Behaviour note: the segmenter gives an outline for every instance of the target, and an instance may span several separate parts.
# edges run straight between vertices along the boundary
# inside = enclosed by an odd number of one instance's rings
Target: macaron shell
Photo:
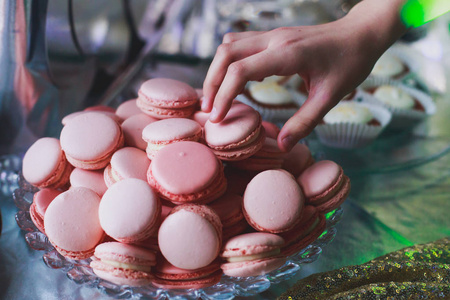
[[[201,191],[208,187],[222,170],[221,165],[209,148],[199,143],[186,141],[186,142],[173,143],[163,148],[159,151],[150,165],[151,175],[160,186],[162,188],[173,194],[189,194]]]
[[[201,278],[211,274],[221,269],[220,268],[221,261],[217,259],[210,264],[202,268],[191,270],[184,269],[178,268],[174,266],[170,263],[162,256],[158,256],[158,262],[153,272],[155,276],[162,279],[171,280],[189,280]]]
[[[123,131],[125,141],[125,145],[138,148],[142,150],[146,150],[147,144],[142,138],[142,132],[145,127],[149,124],[158,120],[141,112],[140,114],[133,115],[124,121],[121,126]]]
[[[147,156],[145,152],[139,149],[132,147],[125,147],[117,151],[112,155],[110,164],[112,168],[113,173],[117,174],[120,179],[133,178],[142,179],[140,180],[146,181],[147,173],[150,163],[150,161]]]
[[[119,268],[115,268],[99,261],[92,261],[90,265],[96,275],[101,278],[105,280],[113,283],[118,285],[139,286],[143,286],[151,284],[153,276],[150,273],[132,270],[123,269]]]
[[[95,192],[101,197],[105,193],[107,189],[104,179],[103,172],[102,170],[86,170],[78,168],[75,168],[72,172],[70,176],[70,183],[72,187],[84,187],[89,188]]]
[[[39,231],[45,234],[45,230],[43,217],[37,213],[36,205],[33,203],[32,203],[29,209],[30,217],[32,221]]]
[[[286,257],[277,257],[275,258],[271,258],[260,260],[222,264],[221,268],[223,269],[224,274],[233,277],[247,277],[254,276],[263,275],[272,271],[282,266],[286,261]]]
[[[236,223],[223,228],[223,241],[225,242],[229,240],[231,238],[235,236],[243,233],[252,228],[250,226],[245,219],[244,217],[243,219],[242,219]]]
[[[93,112],[89,112],[76,117],[72,120],[62,129],[61,136],[61,146],[68,156],[72,157],[73,159],[85,162],[101,160],[114,152],[121,142],[122,132],[120,126],[110,118],[100,113]]]
[[[180,140],[195,136],[199,136],[197,137],[200,138],[202,130],[200,125],[196,122],[192,120],[188,119],[178,118],[171,118],[154,122],[145,127],[142,133],[142,137],[147,143],[166,144],[172,142],[176,140]]]
[[[150,102],[153,106],[173,108],[177,107],[179,108],[189,106],[195,104],[198,100],[198,96],[194,88],[183,82],[177,80],[165,78],[155,78],[147,81],[142,84],[139,90],[138,106],[139,104],[139,100],[144,100]]]
[[[200,124],[200,126],[204,127],[205,123],[209,120],[210,115],[211,114],[206,112],[200,111],[195,111],[191,118],[199,124]]]
[[[312,158],[311,152],[307,146],[303,144],[298,143],[284,156],[284,160],[282,168],[294,175],[294,177],[298,177],[304,170],[310,166],[315,162],[313,156]]]
[[[177,206],[161,225],[158,234],[158,242],[162,255],[173,265],[179,268],[191,270],[205,267],[214,261],[218,255],[221,247],[222,234],[222,227],[219,218],[215,212],[206,206],[192,205]]]
[[[154,252],[138,247],[126,244],[115,242],[106,242],[108,243],[103,243],[97,246],[95,250],[94,255],[101,260],[116,261],[120,263],[131,264],[139,266],[152,266],[156,265],[156,256]]]
[[[327,160],[317,162],[308,168],[299,176],[297,180],[300,185],[301,186],[306,198],[310,198],[323,193],[333,185],[338,179],[342,171],[341,167],[334,162]]]
[[[66,160],[58,139],[46,137],[38,140],[27,150],[24,157],[22,170],[24,178],[31,184],[36,186],[45,187],[51,186],[58,182],[68,164]]]
[[[280,131],[279,127],[275,124],[270,122],[264,121],[262,121],[262,126],[264,127],[266,134],[267,137],[271,138],[276,140],[278,135]]]
[[[244,218],[242,211],[242,197],[238,195],[234,194],[225,194],[220,198],[208,204],[208,206],[214,210],[219,216],[224,227],[228,227],[237,223]]]
[[[222,276],[222,272],[223,271],[219,270],[205,277],[189,280],[167,280],[159,278],[153,279],[152,284],[159,288],[166,289],[199,289],[211,286],[219,282]]]
[[[47,209],[49,205],[58,195],[62,193],[62,191],[53,189],[42,189],[40,190],[34,194],[33,199],[33,204],[35,205],[36,211],[39,215],[43,218]]]
[[[246,105],[242,104],[232,105],[232,106],[224,119],[219,123],[213,123],[208,120],[205,124],[205,139],[208,145],[218,150],[220,150],[228,146],[232,145],[237,148],[241,142],[245,140],[261,126],[261,118],[258,112]]]
[[[289,230],[299,222],[305,200],[301,189],[291,174],[283,170],[269,170],[260,173],[254,177],[247,187],[244,194],[243,208],[245,217],[251,226],[258,230],[275,233]]]
[[[109,111],[95,110],[83,110],[85,111],[81,111],[75,112],[65,116],[62,120],[62,124],[65,126],[66,125],[72,120],[76,117],[80,116],[80,115],[93,112],[101,114],[110,118],[119,124],[122,123],[123,119],[118,116],[113,112]]]
[[[108,235],[117,240],[126,243],[142,241],[150,236],[154,227],[158,222],[161,212],[161,205],[158,197],[146,182],[138,179],[128,178],[113,184],[106,192],[103,196],[99,209],[99,219],[102,227]]]
[[[137,107],[136,100],[137,99],[131,99],[120,104],[115,112],[117,116],[118,116],[122,119],[125,120],[132,116],[137,114],[141,114],[143,112]]]
[[[331,198],[319,205],[315,204],[319,212],[324,213],[330,212],[331,211],[339,207],[347,198],[349,194],[351,189],[351,185],[350,181],[348,177],[344,175],[343,180],[343,182],[337,193]]]
[[[230,239],[226,243],[223,248],[222,257],[232,257],[252,255],[263,254],[261,253],[269,252],[282,247],[285,243],[284,239],[277,235],[269,233],[257,232],[253,232],[236,236]]]
[[[50,203],[45,214],[44,223],[46,233],[50,241],[61,254],[71,258],[82,259],[90,257],[94,252],[95,246],[105,237],[98,218],[98,212],[100,201],[100,197],[93,191],[89,189],[81,187],[76,187],[59,195]]]
[[[261,149],[264,143],[265,137],[265,133],[263,128],[259,128],[254,133],[255,135],[250,136],[245,140],[241,142],[244,146],[232,149],[221,150],[213,149],[212,150],[217,157],[221,160],[226,161],[234,161],[243,160],[253,155]],[[247,143],[247,142],[251,140],[251,143]]]
[[[195,109],[195,104],[187,107],[179,108],[164,108],[158,107],[145,103],[139,98],[137,103],[141,110],[146,114],[150,116],[158,119],[177,118],[188,118],[194,113]]]
[[[315,226],[306,236],[303,236],[281,250],[281,254],[285,256],[290,256],[295,254],[299,252],[315,241],[326,229],[326,219],[324,215],[320,214],[318,218],[318,222]]]
[[[108,106],[102,105],[94,105],[96,106],[91,106],[84,109],[84,111],[92,111],[107,112],[114,113],[117,111],[113,108]]]

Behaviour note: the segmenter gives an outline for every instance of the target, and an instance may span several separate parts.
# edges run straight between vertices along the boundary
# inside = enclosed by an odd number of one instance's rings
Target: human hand
[[[377,35],[360,20],[360,16],[348,15],[342,19],[322,25],[280,28],[265,32],[253,32],[231,33],[224,36],[223,43],[219,47],[205,79],[203,89],[205,97],[201,109],[211,113],[210,118],[211,122],[219,122],[224,118],[230,107],[233,99],[243,90],[247,81],[259,81],[270,75],[279,75],[284,76],[297,74],[302,77],[309,92],[307,101],[285,124],[278,136],[278,146],[285,151],[289,151],[297,141],[310,133],[328,111],[365,79],[370,72],[375,62],[390,44],[386,43],[377,43]]]

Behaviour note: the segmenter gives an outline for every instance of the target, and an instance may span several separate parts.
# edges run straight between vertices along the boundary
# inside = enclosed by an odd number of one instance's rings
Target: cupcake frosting
[[[373,116],[369,109],[366,107],[353,102],[342,102],[337,105],[331,110],[327,113],[323,119],[325,123],[329,124],[340,123],[348,123],[365,124],[369,122],[373,119]]]
[[[373,75],[385,77],[393,77],[401,73],[404,69],[404,65],[401,60],[397,58],[397,57],[390,54],[384,54],[376,63],[371,73]]]
[[[380,101],[395,108],[406,109],[410,109],[414,107],[414,100],[408,93],[401,89],[393,86],[388,85],[384,85],[377,88],[373,95]]]
[[[285,87],[281,86],[274,81],[270,81],[256,82],[252,83],[249,87],[249,91],[252,97],[257,101],[264,104],[273,105],[280,105],[292,103],[292,98],[290,93]]]

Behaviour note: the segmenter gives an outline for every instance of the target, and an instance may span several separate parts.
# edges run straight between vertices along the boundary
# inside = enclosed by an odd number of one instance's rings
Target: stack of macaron
[[[47,235],[48,239],[60,254],[71,259],[91,259],[91,268],[100,278],[121,285],[137,286],[150,284],[165,289],[182,289],[201,288],[216,284],[224,274],[230,276],[255,276],[267,273],[283,265],[288,257],[295,254],[315,240],[325,229],[324,213],[337,208],[349,193],[350,185],[341,168],[331,162],[315,162],[308,148],[300,143],[290,153],[284,154],[278,148],[275,140],[279,130],[275,124],[262,121],[260,114],[247,105],[235,101],[225,119],[219,123],[199,123],[191,116],[198,108],[198,92],[187,84],[169,79],[151,79],[143,84],[137,100],[127,101],[116,111],[102,107],[87,110],[67,118],[59,140],[54,138],[41,138],[30,147],[23,160],[23,176],[29,183],[41,189],[34,195],[34,201],[30,208],[30,217],[38,229]],[[265,127],[270,137],[266,138]]]

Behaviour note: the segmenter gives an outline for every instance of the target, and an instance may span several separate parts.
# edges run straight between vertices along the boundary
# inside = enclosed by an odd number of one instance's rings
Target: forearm
[[[367,44],[371,47],[371,52],[376,51],[376,55],[380,55],[386,50],[399,38],[405,33],[408,29],[402,21],[400,13],[403,6],[408,0],[363,0],[363,1],[354,6],[344,18],[355,24],[355,30],[361,33],[361,38],[367,40]]]

